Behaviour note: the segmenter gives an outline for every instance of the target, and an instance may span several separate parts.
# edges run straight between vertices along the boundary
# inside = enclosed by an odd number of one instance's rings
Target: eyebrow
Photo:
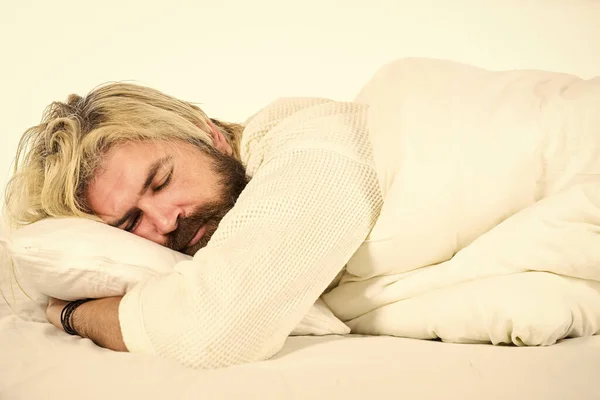
[[[166,156],[161,158],[153,163],[148,170],[144,183],[141,189],[138,193],[138,196],[141,196],[146,193],[159,170],[162,166],[171,161],[172,157],[170,156]],[[136,207],[131,207],[124,215],[124,216],[113,222],[108,224],[114,227],[119,227],[129,219],[136,209]]]

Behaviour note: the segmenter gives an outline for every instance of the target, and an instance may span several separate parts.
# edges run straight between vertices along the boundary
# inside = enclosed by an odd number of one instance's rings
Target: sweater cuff
[[[145,283],[140,283],[132,288],[121,300],[119,307],[119,321],[123,340],[129,352],[156,355],[155,350],[147,334],[144,323],[141,299],[141,292]]]

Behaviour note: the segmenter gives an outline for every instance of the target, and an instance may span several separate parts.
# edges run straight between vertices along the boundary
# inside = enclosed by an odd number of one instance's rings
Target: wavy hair
[[[66,102],[54,102],[48,106],[40,124],[27,130],[22,137],[17,148],[13,175],[6,188],[5,201],[5,215],[10,225],[16,227],[32,223],[44,218],[76,216],[97,219],[90,210],[85,198],[86,189],[108,150],[117,144],[129,141],[156,140],[183,140],[199,146],[207,151],[215,151],[206,114],[199,107],[147,87],[125,83],[112,83],[98,87],[84,97],[73,94],[69,96]],[[220,129],[231,146],[235,157],[239,159],[239,140],[243,129],[241,125],[210,119]]]

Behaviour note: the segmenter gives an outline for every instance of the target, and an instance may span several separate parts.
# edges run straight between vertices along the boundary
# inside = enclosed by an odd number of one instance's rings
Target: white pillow
[[[84,298],[97,298],[123,295],[137,283],[151,277],[170,273],[177,262],[193,258],[127,232],[102,223],[80,218],[49,218],[24,227],[14,232],[8,246],[18,272],[30,287],[46,295],[66,300],[72,300]],[[320,299],[291,334],[293,335],[306,335],[347,334],[351,330],[336,317]]]
[[[47,297],[26,284],[13,267],[12,260],[8,249],[9,243],[10,229],[3,219],[0,219],[0,318],[9,315],[18,315],[22,320],[41,322],[46,321],[45,311],[45,307],[47,303]]]

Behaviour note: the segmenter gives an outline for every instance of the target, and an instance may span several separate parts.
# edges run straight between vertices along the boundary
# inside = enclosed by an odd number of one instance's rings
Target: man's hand
[[[84,303],[77,307],[71,316],[71,324],[80,336],[91,339],[93,342],[102,347],[117,351],[128,351],[123,341],[118,316],[118,312],[120,301],[122,297],[109,297],[95,300]],[[51,298],[46,311],[47,317],[49,322],[62,331],[63,329],[60,319],[61,312],[68,302]]]

